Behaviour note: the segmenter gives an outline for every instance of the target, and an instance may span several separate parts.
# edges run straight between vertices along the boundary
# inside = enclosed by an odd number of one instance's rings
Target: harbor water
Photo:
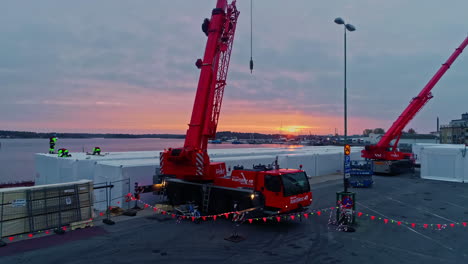
[[[35,177],[34,158],[34,153],[47,153],[49,146],[49,139],[0,139],[0,184],[5,183],[28,181],[33,181]],[[91,152],[94,146],[99,146],[103,153],[108,152],[143,151],[160,150],[171,147],[182,147],[185,139],[167,139],[151,138],[129,139],[103,138],[71,139],[59,139],[56,146],[56,150],[63,148],[68,149],[71,153],[76,152]],[[285,145],[265,144],[252,145],[248,144],[233,144],[228,143],[224,144],[210,144],[209,149],[222,148],[239,148],[262,147],[280,147]]]

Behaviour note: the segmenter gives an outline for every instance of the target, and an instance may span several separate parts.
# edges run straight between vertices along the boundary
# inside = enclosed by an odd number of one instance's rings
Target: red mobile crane
[[[213,9],[211,19],[205,19],[202,25],[202,30],[208,37],[203,60],[197,59],[196,65],[201,71],[190,123],[187,132],[184,146],[180,148],[169,148],[160,154],[160,174],[164,180],[165,191],[170,202],[174,205],[192,202],[202,206],[202,212],[220,213],[233,210],[234,205],[239,210],[251,208],[259,208],[266,212],[280,213],[303,209],[311,204],[312,196],[307,176],[303,170],[295,169],[279,169],[278,165],[258,166],[248,169],[236,166],[229,176],[224,162],[210,162],[207,150],[208,140],[215,137],[232,48],[239,13],[234,0],[229,5],[226,0],[217,0],[217,7]]]
[[[442,66],[417,96],[413,98],[408,106],[393,124],[376,145],[367,145],[363,151],[362,149],[362,157],[374,160],[374,172],[393,174],[397,172],[399,167],[406,167],[411,163],[412,153],[400,152],[397,147],[403,130],[405,127],[431,98],[433,97],[431,91],[432,89],[446,72],[468,44],[468,36]],[[393,144],[390,143],[395,140]]]

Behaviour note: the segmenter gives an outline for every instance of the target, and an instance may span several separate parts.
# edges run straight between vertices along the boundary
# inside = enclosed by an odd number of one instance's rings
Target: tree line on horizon
[[[128,134],[106,133],[69,133],[47,132],[40,132],[18,131],[12,131],[0,130],[0,138],[49,138],[55,136],[59,138],[170,138],[181,139],[185,138],[185,134]],[[251,138],[258,139],[273,139],[279,137],[283,135],[275,134],[247,133],[239,132],[223,131],[216,134],[216,138],[220,139],[225,138],[229,139],[232,138],[247,139]]]
[[[53,136],[56,136],[60,138],[170,138],[181,139],[185,138],[185,134],[129,134],[107,133],[68,133],[46,132],[13,131],[0,130],[0,138],[49,138]],[[276,139],[282,137],[310,137],[310,135],[299,135],[299,136],[279,134],[271,134],[253,133],[241,132],[221,131],[216,134],[216,139],[229,139],[233,138],[242,139]],[[362,135],[363,136],[369,136],[370,133],[379,134],[384,134],[385,130],[382,128],[377,128],[373,129],[364,129]],[[417,134],[413,127],[403,134]],[[313,135],[317,137],[321,135]]]
[[[377,128],[373,129],[364,129],[362,135],[365,136],[369,136],[370,133],[379,134],[385,134],[385,130],[382,128]],[[403,133],[408,134],[417,134],[417,133],[414,128],[409,128],[407,132],[403,131]]]
[[[0,130],[0,138],[49,138],[55,136],[59,138],[185,138],[185,135],[175,134],[128,134],[106,133],[68,133],[46,132],[39,132],[17,131],[8,131]]]

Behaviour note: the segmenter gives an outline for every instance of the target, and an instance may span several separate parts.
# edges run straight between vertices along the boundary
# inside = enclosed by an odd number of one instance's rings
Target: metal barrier
[[[97,183],[93,184],[92,181],[87,181],[48,186],[36,186],[28,188],[21,188],[17,191],[13,189],[0,189],[0,247],[2,238],[16,236],[24,234],[32,234],[44,231],[48,232],[53,230],[57,233],[63,233],[67,225],[71,227],[81,221],[89,221],[98,216],[104,216],[103,222],[107,224],[113,224],[111,217],[111,208],[118,207],[124,209],[130,209],[131,205],[127,200],[127,194],[131,192],[130,178],[122,180]],[[93,206],[98,209],[93,212]]]
[[[0,245],[4,246],[5,244],[1,240],[3,237],[3,221],[4,207],[3,205],[5,204],[4,199],[4,193],[2,192],[1,204],[2,206],[0,208],[0,243],[3,243]]]
[[[72,223],[90,219],[92,216],[92,206],[93,202],[92,191],[92,181],[69,184],[33,187],[13,189],[0,189],[1,198],[0,211],[0,239],[6,237],[29,233],[36,233],[45,230],[56,230],[58,233],[63,227]]]
[[[105,219],[102,221],[107,224],[115,224],[111,219],[111,209],[117,207],[124,209],[129,209],[131,204],[125,201],[128,193],[130,193],[130,179],[124,179],[124,180],[106,182],[94,183],[95,199],[94,206],[96,213],[103,217],[105,213]]]
[[[26,188],[12,189],[0,189],[0,247],[3,238],[16,236],[29,233],[29,235],[43,231],[49,232],[53,230],[62,234],[69,224],[71,229],[76,228],[84,228],[81,226],[89,226],[89,222],[95,218],[100,216],[104,218],[103,222],[107,224],[113,224],[111,210],[112,208],[119,207],[124,210],[130,209],[134,204],[128,201],[129,198],[128,194],[132,192],[132,187],[130,183],[130,179],[123,180],[95,183],[91,181],[83,181],[46,186],[35,186]]]
[[[110,191],[109,198],[110,196],[109,206],[117,206],[122,208],[123,209],[130,209],[130,203],[126,202],[125,201],[126,197],[128,193],[131,193],[131,188],[130,179],[126,179],[122,180],[116,181],[111,181],[110,184],[114,186],[113,188],[116,195],[112,196],[112,189],[110,189]]]

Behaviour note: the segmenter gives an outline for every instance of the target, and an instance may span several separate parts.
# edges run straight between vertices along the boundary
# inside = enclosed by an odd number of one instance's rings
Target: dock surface
[[[375,183],[373,187],[368,189],[350,189],[356,193],[357,210],[364,213],[357,219],[358,223],[354,233],[338,232],[334,226],[328,226],[329,212],[311,216],[307,219],[265,223],[243,223],[236,231],[246,239],[236,244],[225,240],[234,230],[234,224],[227,220],[208,221],[197,224],[187,221],[177,222],[172,218],[162,215],[155,215],[149,210],[133,218],[119,218],[114,226],[97,226],[99,232],[83,232],[87,229],[75,231],[85,233],[74,239],[67,239],[73,232],[61,236],[55,235],[49,238],[63,243],[50,242],[49,246],[36,245],[36,249],[30,245],[35,239],[16,242],[0,249],[0,263],[50,263],[97,263],[101,264],[138,263],[382,263],[466,263],[468,259],[468,227],[458,225],[437,230],[434,226],[413,228],[403,225],[399,226],[395,223],[384,223],[382,219],[392,219],[417,223],[438,224],[460,223],[468,220],[468,184],[437,181],[420,179],[418,175],[407,174],[398,176],[374,176]],[[338,174],[325,180],[313,179],[311,184],[314,198],[312,209],[318,209],[334,206],[335,193],[342,190],[342,181]],[[27,243],[27,248],[21,250],[21,243]],[[11,247],[16,247],[15,252],[11,252]],[[373,220],[369,219],[371,215],[377,217]]]

